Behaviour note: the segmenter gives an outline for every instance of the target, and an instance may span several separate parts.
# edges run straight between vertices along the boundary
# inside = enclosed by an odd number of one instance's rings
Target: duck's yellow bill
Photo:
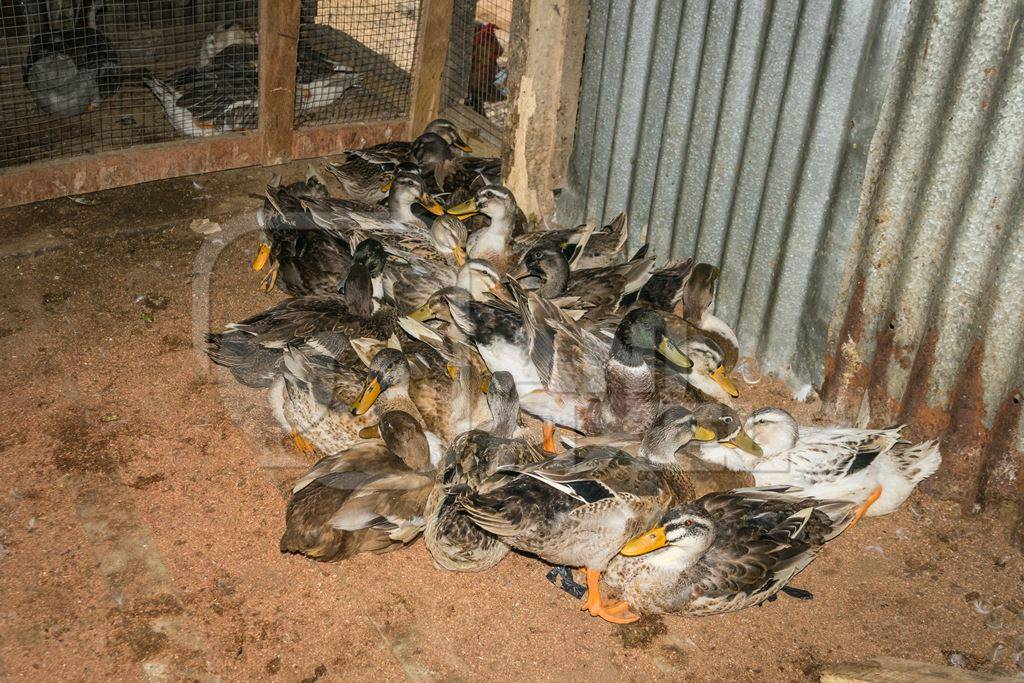
[[[409,314],[408,317],[419,322],[424,322],[433,318],[433,313],[428,303],[424,305]]]
[[[421,193],[419,199],[419,203],[431,213],[438,216],[443,215],[445,210],[432,196],[427,193]]]
[[[359,430],[358,437],[362,439],[372,439],[381,438],[379,424],[374,424]]]
[[[350,410],[353,415],[361,415],[367,412],[380,395],[382,388],[378,380],[374,377],[366,383],[362,391],[356,401],[351,405]]]
[[[645,554],[661,548],[665,546],[667,541],[664,527],[656,527],[630,541],[620,550],[620,554],[631,557]]]
[[[736,435],[726,440],[721,441],[722,444],[728,447],[738,448],[758,457],[762,456],[763,451],[753,439],[741,429]]]
[[[462,267],[465,263],[467,259],[467,255],[465,251],[461,245],[456,244],[453,249],[453,253],[454,259],[458,267]]]
[[[680,351],[667,337],[663,337],[657,348],[659,354],[680,368],[690,368],[693,364],[691,359]]]
[[[466,153],[470,153],[473,151],[471,146],[464,141],[460,136],[451,144],[457,148],[462,151]]]
[[[447,209],[447,213],[460,217],[467,217],[479,213],[475,198]]]
[[[266,265],[269,259],[271,249],[269,244],[262,243],[259,248],[256,256],[252,262],[251,266],[253,270],[258,271],[262,270]]]
[[[694,439],[700,441],[716,441],[716,435],[714,431],[708,428],[699,425],[695,427],[694,435]]]
[[[381,193],[385,194],[389,193],[392,187],[393,183],[393,179],[388,179],[382,183],[379,189]]]
[[[723,366],[719,365],[710,375],[713,380],[727,393],[732,397],[735,398],[739,396],[739,392],[737,387],[727,375]]]

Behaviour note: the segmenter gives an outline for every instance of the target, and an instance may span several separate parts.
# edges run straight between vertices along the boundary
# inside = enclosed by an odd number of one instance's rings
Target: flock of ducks
[[[608,226],[530,230],[511,192],[501,185],[499,161],[474,156],[454,125],[439,118],[414,140],[349,151],[343,162],[325,166],[347,195],[335,198],[317,172],[292,185],[271,184],[258,215],[261,242],[252,268],[264,272],[261,287],[288,295],[278,305],[208,336],[208,356],[246,386],[266,389],[273,414],[301,450],[323,456],[293,487],[279,548],[324,562],[400,549],[422,536],[438,568],[467,572],[487,570],[514,549],[555,565],[566,589],[584,595],[570,568],[583,570],[588,613],[618,624],[656,613],[703,615],[741,609],[771,599],[833,539],[861,516],[891,513],[941,462],[936,442],[913,444],[901,439],[900,430],[802,426],[781,408],[767,407],[742,418],[730,404],[740,391],[729,376],[739,356],[736,336],[711,310],[718,268],[689,259],[658,265],[645,248],[625,254],[626,220],[621,216]]]
[[[163,109],[168,121],[179,134],[192,137],[204,137],[253,128],[257,126],[259,93],[257,33],[237,22],[229,22],[217,27],[202,43],[195,63],[163,76],[146,73],[141,78]],[[73,28],[60,31],[47,31],[33,38],[23,68],[23,80],[41,111],[53,116],[68,117],[94,111],[118,91],[126,79],[115,48],[97,25],[97,15],[103,5],[102,0],[87,0],[80,5]],[[364,76],[351,67],[333,60],[301,42],[298,47],[295,110],[300,115],[331,105],[352,88],[361,85]]]

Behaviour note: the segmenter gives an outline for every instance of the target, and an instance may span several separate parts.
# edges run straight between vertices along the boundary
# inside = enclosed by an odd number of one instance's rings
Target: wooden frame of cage
[[[201,139],[183,139],[26,164],[0,170],[0,208],[174,177],[338,154],[345,150],[409,136],[410,131],[418,131],[442,113],[442,82],[446,63],[454,0],[423,0],[411,83],[409,116],[402,118],[301,128],[294,127],[294,95],[301,0],[261,1],[259,15],[260,95],[259,118],[256,130]],[[553,211],[553,190],[563,183],[573,142],[589,6],[587,0],[564,0],[559,4],[514,0],[511,31],[508,124],[500,140],[473,135],[472,121],[457,120],[458,125],[470,124],[469,137],[486,152],[501,153],[506,179],[527,214],[535,217]]]
[[[258,126],[255,130],[200,139],[183,139],[31,163],[0,170],[0,207],[14,206],[42,200],[187,175],[259,165],[271,165],[293,160],[337,154],[347,149],[407,137],[409,130],[421,129],[425,122],[437,116],[440,100],[440,78],[446,51],[447,31],[437,29],[450,22],[453,0],[424,0],[420,22],[416,64],[422,66],[413,73],[409,118],[326,125],[296,129],[294,123],[294,97],[301,0],[274,0],[260,3],[259,16],[260,94]]]

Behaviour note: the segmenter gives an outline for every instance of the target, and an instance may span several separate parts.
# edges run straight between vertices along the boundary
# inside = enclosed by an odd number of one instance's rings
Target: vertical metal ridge
[[[911,434],[938,436],[958,455],[945,461],[934,488],[961,492],[965,505],[1017,495],[1024,472],[1024,298],[1018,294],[1024,275],[1024,74],[1023,3],[1019,0],[835,0],[831,2],[698,0],[619,3],[593,0],[595,17],[606,16],[600,46],[587,46],[603,59],[599,77],[584,77],[582,100],[615,99],[581,111],[574,161],[579,172],[558,205],[562,221],[606,219],[625,206],[630,219],[631,248],[644,234],[659,258],[695,256],[721,266],[715,312],[736,329],[743,353],[755,353],[761,366],[790,380],[821,385],[828,412],[841,420],[883,423],[902,418],[912,422]],[[613,82],[642,72],[651,83]],[[569,200],[586,192],[584,206]]]

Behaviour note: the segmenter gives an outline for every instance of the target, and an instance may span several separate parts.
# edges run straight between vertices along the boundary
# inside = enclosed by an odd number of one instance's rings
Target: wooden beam
[[[554,211],[554,190],[564,183],[574,139],[589,11],[589,0],[548,0],[544,2],[514,2],[510,33],[508,122],[502,152],[503,168],[506,184],[514,193],[521,208],[533,220]]]
[[[846,663],[827,666],[821,671],[820,683],[975,683],[1020,680],[1005,676],[971,671],[943,665],[937,665],[890,657],[879,657],[864,663]]]
[[[440,115],[442,100],[442,83],[451,31],[454,0],[423,0],[418,36],[414,75],[411,89],[410,130],[412,135],[418,135],[429,122]]]
[[[256,165],[261,162],[262,140],[258,133],[238,133],[204,139],[174,141],[24,165],[0,171],[0,208],[71,195],[91,192],[168,178]]]
[[[263,135],[262,164],[269,165],[283,163],[289,159],[293,138],[297,51],[299,31],[300,0],[273,0],[259,3],[259,130]]]
[[[394,119],[386,121],[369,123],[339,124],[297,129],[293,134],[291,149],[291,159],[300,159],[327,156],[341,153],[348,149],[359,148],[392,140],[407,139],[408,129],[408,119]]]

